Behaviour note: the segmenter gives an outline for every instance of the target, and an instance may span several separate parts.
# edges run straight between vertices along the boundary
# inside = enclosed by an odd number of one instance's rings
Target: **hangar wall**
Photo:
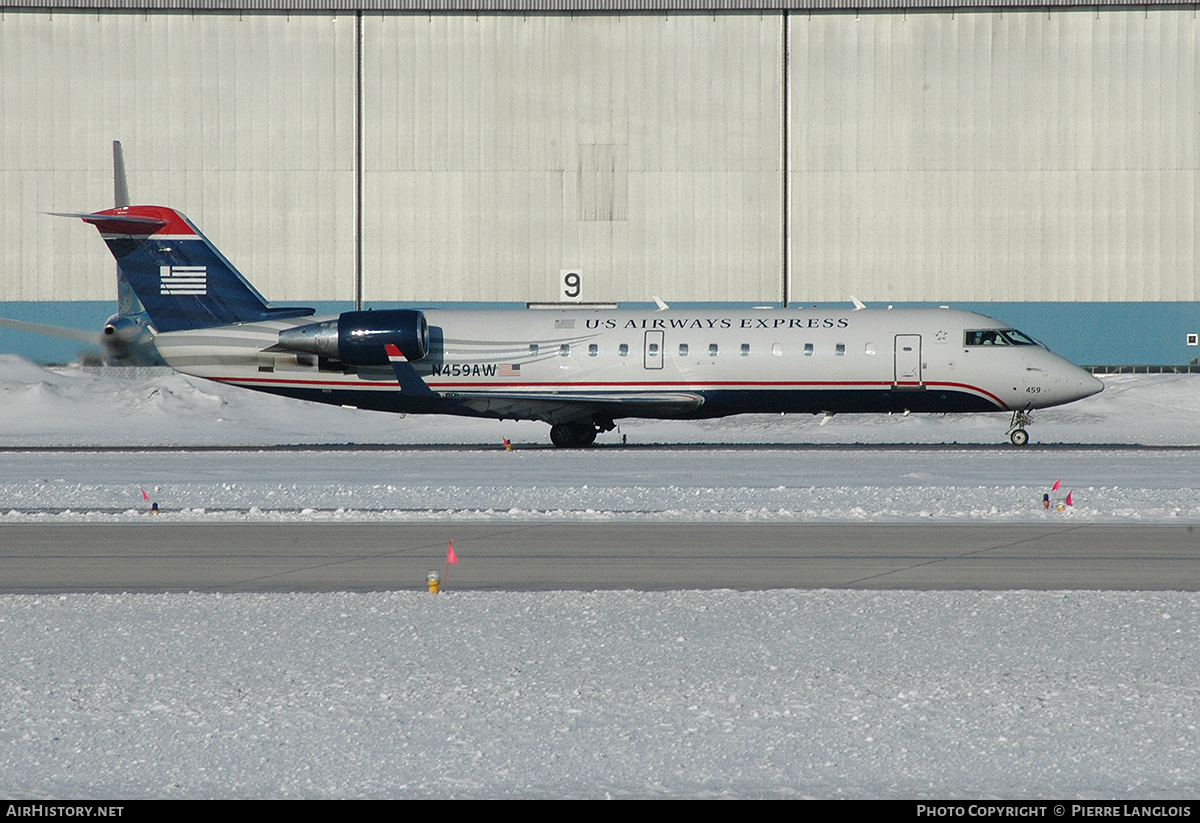
[[[0,15],[0,266],[0,300],[115,300],[114,268],[92,230],[77,222],[45,216],[43,212],[88,211],[112,206],[111,140],[124,140],[132,199],[172,205],[187,213],[269,297],[342,300],[353,296],[354,154],[354,22],[316,15],[204,15],[9,11]]]
[[[1191,301],[1197,298],[1200,170],[1200,24],[1193,9],[790,16],[790,85],[791,293],[798,299],[843,299],[847,293],[874,300],[995,301]]]
[[[657,293],[684,300],[781,299],[782,43],[780,17],[755,15],[557,16],[369,16],[364,17],[364,237],[381,240],[364,245],[364,286],[364,297],[380,300],[484,300],[557,300],[560,269],[578,268],[584,275],[585,300],[648,300]]]
[[[561,268],[582,270],[587,300],[648,300],[657,292],[683,300],[780,300],[782,221],[781,28],[779,15],[559,16],[375,15],[362,17],[363,295],[368,300],[555,300]],[[111,203],[110,140],[123,139],[132,197],[182,208],[273,301],[354,299],[355,119],[355,21],[352,15],[20,13],[0,16],[0,39],[17,45],[0,56],[3,123],[0,193],[5,203],[3,266],[20,275],[3,279],[0,300],[105,300],[112,292],[111,273],[86,230],[37,212],[93,209]]]
[[[536,301],[557,299],[560,269],[582,269],[588,300],[753,302],[870,301],[1192,301],[1196,297],[1200,115],[1197,9],[1118,8],[849,13],[570,14],[342,13],[3,10],[0,22],[0,301],[112,300],[112,265],[89,228],[38,212],[89,210],[111,203],[110,140],[124,140],[133,198],[176,205],[190,215],[266,295],[277,302],[354,300],[359,269],[367,301]],[[361,180],[362,252],[355,250]],[[356,160],[357,117],[361,116],[362,160]]]

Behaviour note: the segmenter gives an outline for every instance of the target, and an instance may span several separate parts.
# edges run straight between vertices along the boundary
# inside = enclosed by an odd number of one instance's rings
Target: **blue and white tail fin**
[[[158,333],[312,315],[314,308],[273,308],[201,232],[182,214],[172,209],[158,206],[129,206],[87,214],[71,214],[97,227],[117,262],[120,274],[136,294]]]

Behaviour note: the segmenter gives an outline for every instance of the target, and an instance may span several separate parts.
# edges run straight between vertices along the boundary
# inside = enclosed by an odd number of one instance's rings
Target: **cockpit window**
[[[1007,329],[1001,330],[989,329],[987,330],[969,330],[965,332],[964,345],[969,346],[995,346],[1018,345],[1039,345],[1027,335],[1015,329]]]
[[[1013,345],[1038,345],[1038,343],[1026,334],[1014,329],[1003,330],[1003,333]]]

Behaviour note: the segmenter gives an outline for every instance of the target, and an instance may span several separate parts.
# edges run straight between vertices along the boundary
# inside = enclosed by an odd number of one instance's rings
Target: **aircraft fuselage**
[[[611,401],[612,396],[685,394],[699,397],[699,404],[649,404],[604,413],[611,417],[705,418],[750,412],[999,412],[1053,406],[1093,394],[1103,386],[1090,374],[1034,343],[1015,345],[997,337],[985,343],[974,332],[1009,329],[1001,322],[973,313],[948,309],[845,310],[813,309],[714,309],[647,311],[567,309],[560,310],[428,311],[429,351],[411,365],[435,396],[406,395],[389,366],[348,368],[311,354],[271,351],[283,329],[335,318],[270,321],[158,334],[155,342],[166,361],[182,372],[244,387],[304,399],[386,411],[565,421],[544,401],[519,409],[521,396],[543,400],[555,395]],[[504,399],[488,404],[490,394]]]

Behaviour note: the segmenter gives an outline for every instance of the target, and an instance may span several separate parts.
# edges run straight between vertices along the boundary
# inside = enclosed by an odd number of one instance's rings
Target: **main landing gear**
[[[1032,424],[1032,418],[1027,406],[1025,409],[1014,410],[1008,433],[1011,441],[1014,446],[1023,446],[1028,443],[1029,437],[1025,427]]]
[[[550,430],[550,437],[554,446],[561,448],[577,448],[590,446],[595,442],[598,432],[597,427],[590,422],[553,425]]]

